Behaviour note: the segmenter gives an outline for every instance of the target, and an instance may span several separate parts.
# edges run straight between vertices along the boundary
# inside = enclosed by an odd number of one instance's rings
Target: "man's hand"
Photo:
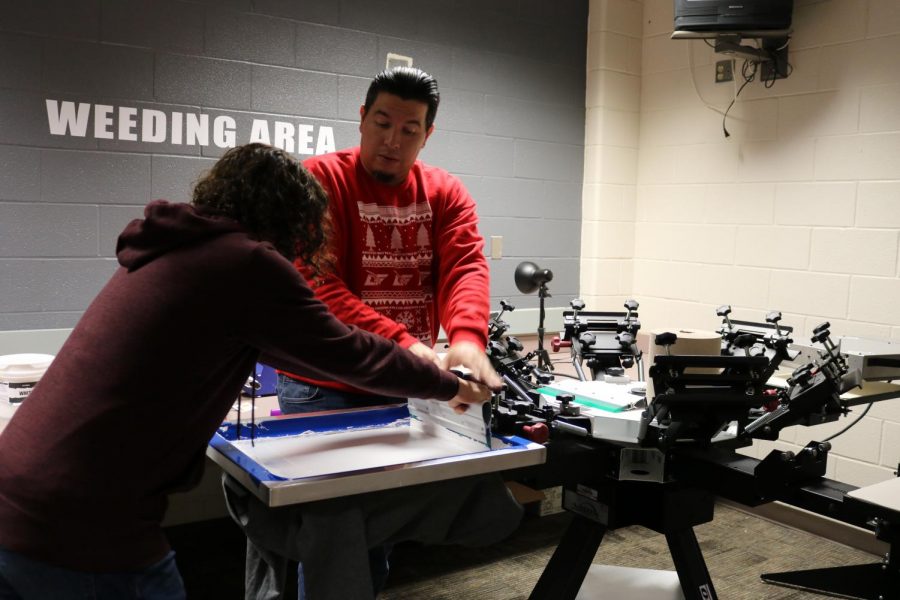
[[[439,358],[433,349],[420,342],[417,342],[407,348],[412,353],[418,357],[429,362],[433,363],[439,367],[444,368]]]
[[[500,391],[502,387],[502,380],[493,368],[483,348],[473,342],[459,342],[450,346],[447,353],[440,365],[445,369],[463,366],[470,370],[471,374],[470,379],[485,385],[494,391]]]
[[[481,404],[490,400],[491,396],[491,392],[489,388],[481,384],[466,380],[460,379],[458,392],[456,396],[448,401],[448,405],[458,414],[465,413],[470,404]]]

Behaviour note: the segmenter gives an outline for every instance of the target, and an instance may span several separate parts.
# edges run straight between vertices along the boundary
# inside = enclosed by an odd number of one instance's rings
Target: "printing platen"
[[[209,443],[208,456],[270,506],[279,506],[443,480],[543,463],[546,455],[545,447],[517,437],[496,437],[490,441],[490,446],[445,428],[431,426],[416,418],[411,419],[405,406],[314,415],[283,417],[259,422],[253,441],[249,436],[249,427],[244,426],[238,440],[234,424],[225,423]]]
[[[541,393],[551,397],[555,397],[561,394],[574,394],[574,401],[578,404],[610,412],[619,412],[633,407],[643,396],[630,393],[632,386],[620,384],[611,384],[600,381],[581,381],[570,379],[560,379],[537,390]]]

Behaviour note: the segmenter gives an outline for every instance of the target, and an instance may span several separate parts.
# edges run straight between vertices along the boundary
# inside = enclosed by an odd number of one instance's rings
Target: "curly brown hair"
[[[298,259],[309,266],[317,276],[331,266],[327,250],[331,229],[327,211],[327,195],[316,179],[296,160],[284,151],[265,144],[251,143],[228,150],[194,186],[192,204],[205,210],[234,219],[242,224],[254,239],[270,242],[284,256],[290,260]]]

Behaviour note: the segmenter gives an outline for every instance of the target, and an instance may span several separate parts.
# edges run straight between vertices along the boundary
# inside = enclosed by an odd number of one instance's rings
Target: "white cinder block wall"
[[[589,308],[612,310],[628,295],[640,301],[643,330],[674,327],[717,328],[716,305],[732,304],[735,318],[761,321],[768,310],[780,310],[800,341],[806,341],[812,328],[827,319],[835,335],[855,335],[900,341],[900,51],[900,3],[895,0],[795,0],[794,29],[789,58],[794,72],[767,90],[758,80],[744,88],[726,123],[731,138],[723,136],[722,116],[704,105],[724,110],[735,94],[735,85],[714,83],[714,62],[728,57],[714,54],[702,41],[672,41],[673,0],[591,0],[588,46],[587,113],[581,284]],[[828,476],[856,485],[866,485],[892,477],[900,458],[900,399],[876,404],[856,427],[835,440]],[[837,424],[787,430],[775,447],[796,449],[811,439],[821,439],[850,422],[844,419]],[[774,444],[758,443],[750,453],[765,455]]]
[[[594,0],[590,2],[586,86],[586,111],[582,230],[581,293],[589,308],[605,306],[616,310],[632,292],[636,194],[639,134],[643,8],[642,3],[624,0]]]

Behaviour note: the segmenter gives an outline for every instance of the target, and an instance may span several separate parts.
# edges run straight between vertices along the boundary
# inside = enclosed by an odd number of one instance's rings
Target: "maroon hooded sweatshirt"
[[[170,549],[160,526],[170,493],[193,488],[202,472],[206,444],[224,418],[261,353],[272,366],[321,378],[332,378],[378,394],[449,399],[458,392],[457,379],[378,336],[341,324],[315,296],[293,266],[269,244],[251,240],[236,221],[208,215],[189,205],[156,201],[147,206],[144,219],[130,222],[118,240],[117,255],[121,265],[84,314],[31,396],[23,403],[0,436],[0,546],[50,564],[83,571],[104,572],[137,569],[161,560]]]

